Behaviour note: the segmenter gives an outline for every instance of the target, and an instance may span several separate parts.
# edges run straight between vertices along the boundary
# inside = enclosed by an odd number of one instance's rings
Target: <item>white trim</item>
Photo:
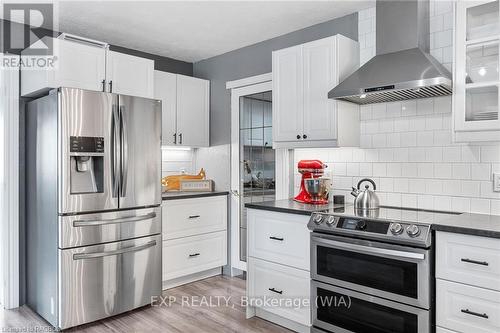
[[[6,161],[4,170],[5,184],[4,192],[5,206],[2,213],[1,225],[2,249],[0,250],[2,255],[2,280],[4,288],[4,299],[1,300],[3,307],[8,309],[19,307],[19,90],[19,71],[16,69],[1,69],[0,78],[0,88],[1,94],[0,107],[4,117],[5,131],[4,130],[5,148],[3,159]],[[1,53],[0,58],[5,57]]]
[[[269,81],[272,81],[272,73],[265,73],[267,74],[263,74],[236,80],[226,82],[226,89],[240,88],[241,87],[252,85]]]
[[[239,112],[239,100],[241,96],[272,90],[271,72],[267,74],[261,75],[235,81],[228,82],[225,86],[234,87],[238,86],[240,87],[231,89],[231,182],[230,186],[231,190],[230,200],[231,210],[230,220],[231,240],[231,256],[231,271],[237,270],[244,271],[248,270],[246,262],[240,260],[240,229],[239,225],[240,215],[240,193],[238,193],[240,184],[239,165]]]

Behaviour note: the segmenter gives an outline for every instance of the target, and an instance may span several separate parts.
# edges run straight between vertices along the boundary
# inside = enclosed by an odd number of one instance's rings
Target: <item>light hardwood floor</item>
[[[213,333],[246,332],[250,333],[257,332],[282,333],[291,332],[286,329],[256,317],[246,320],[244,307],[240,305],[241,296],[245,295],[245,281],[239,278],[234,278],[223,276],[218,276],[168,290],[163,292],[163,296],[175,297],[175,301],[170,306],[146,307],[117,316],[90,324],[67,330],[67,332],[106,333],[158,332],[193,333],[206,332]],[[0,332],[50,332],[52,328],[40,317],[27,307],[24,306],[14,310],[0,310]],[[208,300],[212,295],[212,304],[217,305],[216,296],[230,298],[229,306],[225,306],[225,301],[220,297],[221,305],[212,307],[205,304],[201,306],[186,306],[188,300],[191,305],[193,301],[199,303],[204,299]]]

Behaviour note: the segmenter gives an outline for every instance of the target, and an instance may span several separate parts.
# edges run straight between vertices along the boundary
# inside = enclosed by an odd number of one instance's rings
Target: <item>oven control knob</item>
[[[406,228],[406,230],[407,234],[411,237],[416,237],[420,234],[420,230],[418,226],[416,225],[411,225]]]
[[[313,221],[317,224],[319,225],[320,224],[323,222],[323,216],[321,214],[317,214],[313,217]]]
[[[390,229],[391,233],[395,235],[398,235],[402,233],[404,229],[400,223],[393,223],[392,225],[391,223]]]
[[[336,222],[335,219],[335,217],[333,216],[329,216],[327,222],[327,224],[331,226],[332,225]]]

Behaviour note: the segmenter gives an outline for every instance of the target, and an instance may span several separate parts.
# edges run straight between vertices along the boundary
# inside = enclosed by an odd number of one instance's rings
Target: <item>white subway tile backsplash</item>
[[[491,165],[486,163],[473,163],[475,164],[471,164],[471,176],[472,180],[490,180],[491,178]]]
[[[481,156],[481,162],[488,162],[499,163],[500,161],[500,146],[484,146],[480,148]]]
[[[417,177],[417,165],[414,163],[403,163],[402,166],[402,176],[404,177],[413,178]]]
[[[470,179],[471,177],[471,168],[470,164],[460,163],[456,163],[452,165],[452,177],[455,179]]]
[[[386,134],[386,146],[389,147],[394,147],[392,148],[400,147],[401,145],[401,138],[400,133],[390,133]]]
[[[395,192],[404,193],[408,193],[409,191],[409,179],[405,178],[395,178],[394,181],[394,190]]]
[[[410,128],[410,123],[408,119],[409,118],[398,118],[394,120],[394,128],[395,132],[405,132],[409,130]],[[412,125],[412,130],[417,130],[413,127]]]
[[[402,116],[415,116],[416,114],[416,102],[415,100],[411,100],[409,101],[404,101],[401,103],[402,109],[401,107],[401,112]]]
[[[461,147],[447,147],[443,148],[443,161],[446,162],[461,162]]]
[[[490,204],[490,208],[491,214],[496,215],[500,215],[500,200],[491,200]]]
[[[434,174],[434,165],[431,163],[418,163],[417,166],[417,176],[420,178],[433,178]]]
[[[387,175],[390,177],[401,177],[402,173],[402,168],[401,163],[388,163],[387,166]]]
[[[360,164],[358,163],[347,163],[346,170],[347,175],[354,176],[359,176],[360,174]]]
[[[434,132],[432,131],[421,131],[417,132],[417,145],[420,146],[424,146],[426,147],[433,146],[434,142]]]
[[[394,132],[394,120],[392,119],[383,119],[379,121],[379,132],[382,133],[390,133]]]
[[[426,193],[426,183],[420,179],[409,179],[408,182],[408,191],[409,193],[422,194]]]
[[[385,163],[373,163],[373,176],[378,177],[385,177],[387,174],[387,164]]]
[[[428,98],[424,99],[419,99],[416,101],[417,109],[417,115],[426,115],[433,114],[434,112],[434,100],[431,98]]]
[[[434,201],[434,207],[433,209],[437,210],[448,211],[452,211],[452,199],[451,197],[441,196],[435,196],[433,197]]]
[[[415,147],[417,144],[417,132],[404,132],[400,134],[401,144],[403,146],[411,147]]]
[[[388,118],[396,118],[401,116],[401,102],[390,102],[392,103],[387,103],[386,113]]]
[[[452,211],[461,212],[470,212],[470,198],[456,197],[452,197],[452,208],[451,206]]]
[[[480,182],[478,181],[461,181],[461,187],[462,185],[461,194],[462,196],[473,197],[479,197],[480,195]]]
[[[443,179],[447,179],[452,177],[452,164],[450,163],[437,163],[435,164],[434,165],[434,177],[437,178]]]
[[[378,104],[373,104],[372,107],[372,118],[375,119],[382,119],[386,117],[386,104],[384,103],[380,103]]]
[[[372,137],[372,146],[375,148],[380,148],[387,147],[387,135],[382,133],[383,134],[374,134]]]
[[[472,213],[485,214],[489,214],[490,212],[490,200],[473,198],[471,200],[470,212]]]
[[[360,117],[361,121],[368,120],[372,119],[372,112],[371,105],[362,105],[360,108]]]
[[[432,195],[418,195],[417,198],[417,207],[420,209],[425,209],[432,210],[434,207],[434,199]]]
[[[443,148],[441,147],[430,147],[426,149],[425,154],[426,157],[425,158],[426,162],[430,162],[435,163],[442,162],[443,158]]]
[[[371,163],[360,163],[359,172],[359,176],[364,176],[369,177],[373,175],[373,164]]]
[[[437,113],[451,113],[452,104],[451,103],[451,98],[450,96],[447,96],[443,97],[438,97],[434,99],[434,112]]]
[[[461,153],[463,162],[480,162],[480,147],[478,146],[462,146],[462,151]]]
[[[405,207],[413,208],[417,208],[417,195],[413,194],[402,194],[401,199],[402,197],[402,206]]]

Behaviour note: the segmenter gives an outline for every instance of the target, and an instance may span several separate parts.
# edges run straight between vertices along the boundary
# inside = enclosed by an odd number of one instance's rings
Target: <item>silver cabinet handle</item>
[[[153,212],[145,215],[134,216],[112,219],[105,219],[83,220],[77,220],[73,221],[73,227],[79,227],[94,226],[114,224],[124,223],[137,222],[154,218],[157,216],[155,212]]]
[[[120,180],[121,190],[120,196],[125,198],[127,189],[128,165],[128,143],[127,124],[124,113],[125,113],[125,109],[122,104],[119,111],[120,115],[120,127],[122,147],[121,148],[121,163],[122,167]]]
[[[461,261],[464,262],[480,265],[487,266],[489,266],[489,263],[485,261],[479,261],[466,258],[461,258]]]
[[[127,253],[140,251],[151,247],[156,246],[157,242],[156,241],[152,241],[143,245],[130,247],[117,250],[110,251],[104,252],[86,253],[78,254],[74,254],[73,257],[74,260],[78,260],[96,258],[117,255]]]
[[[461,312],[467,314],[483,318],[487,319],[490,317],[485,313],[479,313],[472,311],[471,311],[468,309],[461,309]]]
[[[395,250],[364,246],[351,243],[348,243],[325,239],[314,236],[312,240],[320,244],[324,244],[329,245],[333,248],[338,248],[354,252],[358,252],[370,255],[379,255],[390,256],[396,258],[400,258],[421,260],[425,260],[425,255],[421,253],[406,252]]]

